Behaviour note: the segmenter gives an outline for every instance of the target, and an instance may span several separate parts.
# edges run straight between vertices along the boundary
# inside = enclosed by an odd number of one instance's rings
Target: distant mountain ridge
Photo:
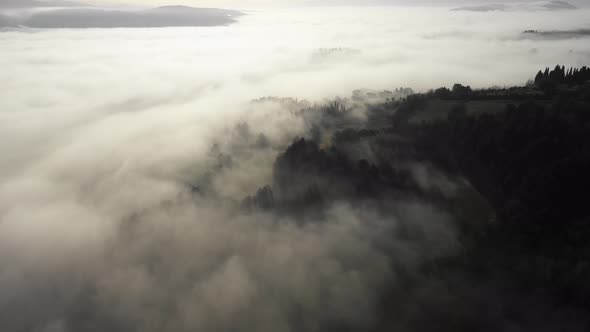
[[[2,0],[0,3],[0,8],[22,8],[45,7],[70,7],[89,6],[91,5],[78,2],[65,0],[52,0],[48,1],[30,0]]]
[[[590,37],[590,29],[575,29],[573,30],[549,30],[545,31],[533,30],[526,30],[522,32],[522,38],[539,39],[566,39],[579,38]]]
[[[550,1],[548,2],[542,2],[520,3],[512,4],[496,3],[492,4],[472,5],[465,6],[454,8],[453,7],[452,11],[469,11],[480,12],[503,11],[533,10],[546,10],[550,11],[561,10],[574,10],[579,8],[567,2],[563,1]]]
[[[212,8],[199,8],[184,6],[165,6],[142,10],[133,10],[111,9],[96,7],[71,7],[32,12],[31,14],[20,17],[5,15],[0,18],[0,27],[9,27],[22,26],[34,28],[133,28],[156,27],[183,27],[216,26],[228,25],[236,22],[236,18],[244,14],[240,11]]]

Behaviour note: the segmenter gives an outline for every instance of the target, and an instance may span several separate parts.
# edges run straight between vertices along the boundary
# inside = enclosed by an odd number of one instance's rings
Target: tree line
[[[537,88],[544,90],[548,88],[552,88],[564,84],[569,86],[580,85],[590,82],[590,67],[584,66],[580,68],[572,68],[566,69],[565,66],[556,65],[552,71],[549,67],[546,67],[544,71],[540,70],[535,77],[534,84]]]

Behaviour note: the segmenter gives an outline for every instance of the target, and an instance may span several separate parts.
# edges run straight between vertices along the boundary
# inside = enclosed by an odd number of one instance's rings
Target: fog
[[[588,10],[557,12],[458,12],[443,8],[326,8],[248,11],[233,25],[218,27],[148,29],[59,29],[5,28],[1,33],[0,82],[0,248],[0,331],[295,331],[346,328],[364,330],[374,322],[380,293],[395,280],[398,269],[411,271],[423,260],[457,251],[454,222],[448,214],[423,202],[392,202],[393,214],[385,215],[342,202],[329,205],[321,218],[307,220],[261,211],[245,213],[238,203],[272,181],[274,160],[296,137],[308,135],[309,126],[281,103],[251,103],[253,99],[268,96],[291,97],[318,103],[363,88],[378,90],[409,86],[418,92],[459,82],[476,87],[523,84],[540,68],[558,63],[573,67],[590,62],[590,44],[568,39],[522,39],[523,30],[561,31],[587,29]],[[264,133],[270,143],[264,150],[248,145],[234,128],[245,122],[254,134]],[[407,226],[423,235],[411,241],[395,235],[398,228]],[[232,156],[233,166],[219,169],[219,154],[212,147]]]

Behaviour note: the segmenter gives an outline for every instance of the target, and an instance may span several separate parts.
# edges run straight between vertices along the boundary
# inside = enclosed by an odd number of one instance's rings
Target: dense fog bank
[[[453,12],[445,8],[316,8],[249,12],[234,25],[219,27],[148,29],[55,29],[7,28],[1,31],[0,155],[0,329],[10,331],[229,331],[297,331],[366,330],[379,327],[386,308],[398,308],[399,318],[386,326],[411,330],[418,325],[424,299],[442,299],[437,309],[445,307],[446,283],[434,277],[440,262],[463,251],[460,229],[480,227],[494,218],[491,209],[465,178],[433,164],[415,144],[390,129],[390,104],[417,92],[461,82],[476,87],[523,84],[548,64],[582,65],[590,60],[590,44],[563,38],[522,39],[523,30],[561,31],[586,28],[587,9],[564,12]],[[458,213],[450,207],[460,203],[475,207],[471,213]],[[487,319],[492,321],[504,314],[493,312]],[[477,288],[491,297],[493,290]]]

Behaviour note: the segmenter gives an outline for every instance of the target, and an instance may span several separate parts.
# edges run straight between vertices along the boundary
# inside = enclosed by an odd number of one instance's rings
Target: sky
[[[479,4],[492,3],[534,2],[536,0],[502,0],[498,1],[490,0],[416,0],[412,1],[408,0],[106,0],[112,3],[146,5],[150,6],[155,5],[184,4],[183,5],[197,6],[239,8],[264,7],[291,6],[321,6],[344,5],[360,5],[364,6],[371,5],[397,5],[412,6],[429,5],[434,6]],[[584,1],[575,0],[571,3],[583,2]]]
[[[242,8],[263,6],[305,6],[309,5],[318,6],[345,5],[395,5],[414,6],[427,5],[434,6],[457,5],[465,5],[495,3],[540,2],[536,0],[443,0],[107,0],[113,3],[122,3],[120,4],[131,3],[141,5],[153,5],[182,4],[194,6],[210,6],[217,7],[221,6],[226,7]],[[586,3],[582,0],[569,1],[578,5]]]
[[[118,6],[122,5],[145,6],[149,7],[167,5],[184,5],[200,7],[247,8],[294,6],[322,6],[345,5],[359,5],[363,6],[372,5],[391,5],[420,6],[424,5],[433,6],[464,5],[468,5],[496,3],[507,3],[540,2],[537,0],[433,0],[416,0],[412,1],[408,0],[87,0],[77,1],[80,2],[92,3],[102,5],[113,5]],[[587,2],[583,0],[572,0],[567,1],[578,6],[588,6]],[[3,2],[8,3],[28,2],[30,0],[0,0],[0,6]]]

